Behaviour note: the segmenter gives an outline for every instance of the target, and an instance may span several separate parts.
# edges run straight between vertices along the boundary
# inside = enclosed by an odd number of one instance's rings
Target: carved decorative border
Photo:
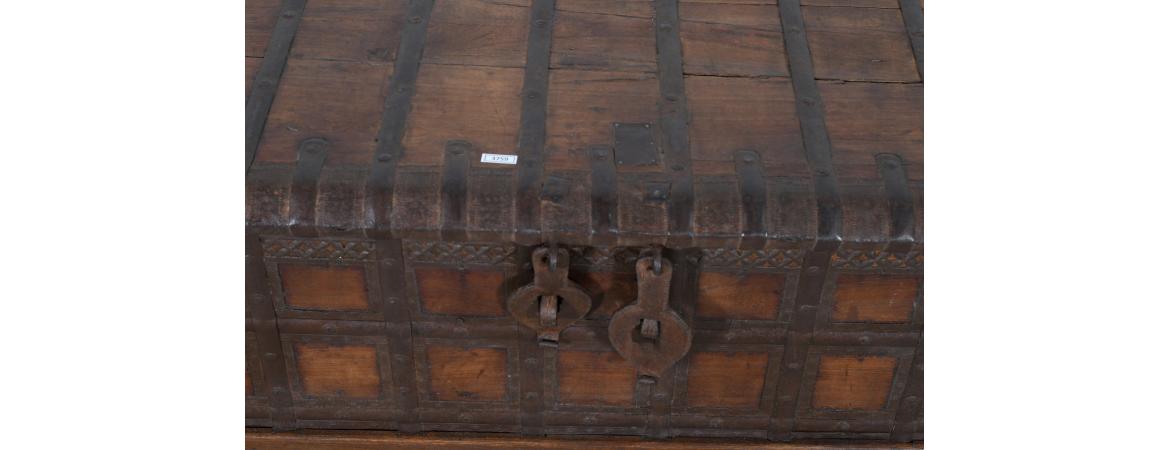
[[[493,265],[512,264],[516,246],[490,243],[458,243],[434,241],[403,240],[404,252],[407,259],[413,262],[434,263],[455,263]]]
[[[703,267],[726,268],[741,270],[762,269],[801,269],[804,252],[799,249],[782,249],[740,250],[716,248],[716,249],[703,249]]]
[[[371,261],[375,260],[374,251],[374,243],[370,241],[339,239],[303,239],[281,238],[264,238],[263,243],[263,250],[266,258],[288,258],[322,260],[339,261],[343,260],[356,261]]]
[[[858,270],[921,270],[924,265],[924,256],[922,250],[916,249],[901,255],[886,252],[882,250],[852,250],[840,249],[832,256],[831,267],[835,269]]]

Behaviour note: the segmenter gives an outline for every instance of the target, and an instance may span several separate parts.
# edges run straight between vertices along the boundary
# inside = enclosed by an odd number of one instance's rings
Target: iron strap
[[[366,226],[378,235],[385,237],[390,221],[389,213],[392,203],[396,167],[404,152],[402,143],[419,72],[428,23],[434,4],[434,0],[412,0],[407,13],[388,94],[385,100],[374,158],[366,185]]]
[[[762,162],[758,153],[750,150],[740,150],[735,153],[735,165],[739,188],[741,203],[741,232],[740,249],[758,250],[763,248],[767,237],[766,222],[766,191],[762,167]]]
[[[442,171],[441,186],[440,209],[441,221],[440,230],[442,239],[449,241],[466,241],[468,237],[466,231],[467,188],[469,168],[469,156],[472,150],[471,143],[464,141],[454,140],[447,142],[444,154],[444,162]]]
[[[295,35],[304,12],[307,0],[284,0],[265,51],[264,57],[254,82],[254,86],[246,102],[245,116],[246,126],[246,173],[249,171],[257,152],[261,136],[290,52]]]
[[[296,164],[291,184],[289,203],[289,231],[291,235],[303,237],[314,237],[318,235],[316,224],[316,210],[319,178],[327,157],[328,147],[328,142],[320,138],[310,138],[302,141],[299,146]]]
[[[418,405],[418,392],[415,374],[415,354],[412,341],[411,312],[407,300],[401,296],[405,293],[403,257],[401,240],[394,240],[380,240],[375,243],[375,251],[378,267],[378,276],[382,301],[383,320],[386,325],[388,346],[391,354],[391,373],[397,390],[393,393],[397,410],[396,421],[401,432],[419,432]]]
[[[253,233],[246,233],[246,285],[248,309],[251,314],[252,326],[261,358],[265,390],[264,394],[268,400],[272,427],[277,430],[289,430],[295,428],[296,422],[289,386],[285,356],[276,321],[276,316],[263,257],[263,247],[258,236]]]
[[[899,0],[901,12],[905,26],[914,54],[919,77],[924,79],[923,73],[924,63],[924,16],[923,11],[918,2],[914,0]]]
[[[617,240],[617,225],[618,203],[616,167],[613,162],[613,149],[607,146],[592,146],[590,150],[591,180],[591,227],[592,233],[591,242],[600,245],[613,245]]]
[[[522,91],[522,106],[517,153],[519,166],[517,170],[515,209],[515,236],[517,244],[537,245],[541,239],[541,219],[540,182],[543,175],[544,151],[546,136],[546,122],[548,105],[549,71],[555,0],[533,0],[530,17],[526,65]]]
[[[890,236],[890,241],[886,248],[887,251],[902,255],[910,251],[914,243],[915,218],[912,194],[907,184],[907,180],[901,158],[893,154],[883,153],[875,156],[879,174],[883,180],[885,193],[889,204],[891,221]]]
[[[832,163],[832,149],[826,126],[821,96],[814,75],[811,55],[799,0],[778,0],[780,19],[783,30],[785,48],[795,96],[796,110],[800,126],[806,157],[812,173],[813,186],[817,201],[817,237],[812,249],[805,255],[798,283],[794,314],[784,349],[783,365],[775,399],[768,437],[775,440],[790,440],[794,438],[795,414],[805,364],[816,321],[818,307],[832,255],[841,243],[842,214],[839,190]]]
[[[678,0],[655,0],[655,19],[658,76],[661,98],[659,102],[660,126],[663,136],[663,152],[671,183],[668,205],[668,225],[669,229],[668,246],[676,248],[689,247],[692,242],[692,221],[694,213],[694,191],[688,127],[689,116],[684,83]]]

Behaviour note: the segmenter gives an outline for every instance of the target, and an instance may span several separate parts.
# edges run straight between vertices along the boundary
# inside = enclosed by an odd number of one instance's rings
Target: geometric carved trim
[[[740,250],[717,248],[715,249],[703,249],[703,267],[727,268],[740,270],[763,269],[800,269],[803,258],[803,251],[799,249]]]
[[[337,261],[347,260],[356,261],[374,261],[374,244],[370,241],[335,239],[326,240],[312,239],[266,238],[263,241],[263,249],[266,258],[286,258],[309,259]]]
[[[588,267],[614,267],[633,270],[634,263],[639,255],[638,250],[634,248],[624,247],[569,247],[572,265]]]
[[[413,262],[436,263],[459,263],[488,265],[511,264],[515,249],[513,245],[460,243],[429,241],[403,240],[407,259]]]
[[[836,269],[863,270],[917,270],[922,269],[924,262],[924,255],[920,249],[912,250],[903,255],[899,255],[879,250],[839,250],[832,257],[831,266]]]

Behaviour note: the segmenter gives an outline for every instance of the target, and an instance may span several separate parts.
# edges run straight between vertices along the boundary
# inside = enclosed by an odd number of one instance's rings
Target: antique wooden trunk
[[[923,431],[923,64],[922,5],[912,0],[248,0],[246,54],[247,426],[277,429],[360,429],[503,432],[530,435],[599,435],[921,440]]]

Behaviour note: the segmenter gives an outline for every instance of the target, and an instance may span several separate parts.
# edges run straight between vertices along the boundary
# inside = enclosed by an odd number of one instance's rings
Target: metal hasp
[[[537,248],[532,255],[532,265],[534,272],[534,281],[516,290],[507,300],[507,310],[521,324],[538,332],[538,339],[542,345],[553,346],[557,345],[560,332],[587,314],[591,308],[592,301],[589,295],[577,284],[568,279],[569,263],[569,254],[567,249],[552,246]]]
[[[644,254],[636,263],[636,271],[638,291],[636,300],[613,315],[608,330],[611,343],[620,355],[636,367],[641,382],[654,382],[689,351],[692,341],[692,332],[681,317],[667,305],[672,274],[672,265],[670,261],[662,258],[659,250],[655,249]]]

